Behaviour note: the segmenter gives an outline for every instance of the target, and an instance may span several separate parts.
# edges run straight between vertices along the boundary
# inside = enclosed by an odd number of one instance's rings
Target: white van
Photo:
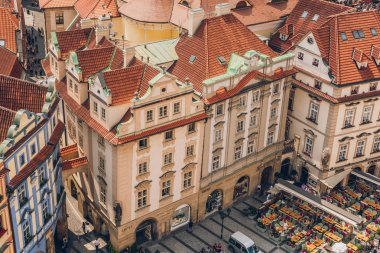
[[[256,246],[252,239],[242,233],[238,231],[231,235],[229,239],[229,245],[228,247],[232,252],[237,253],[263,253]]]

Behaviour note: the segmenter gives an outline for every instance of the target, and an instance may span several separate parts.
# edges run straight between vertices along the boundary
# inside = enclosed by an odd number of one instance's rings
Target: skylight
[[[217,57],[218,60],[221,65],[225,65],[226,63],[226,59],[222,56]]]
[[[319,19],[319,15],[317,14],[315,14],[312,19],[312,21],[317,21]]]
[[[5,40],[0,39],[0,46],[5,47]]]
[[[345,32],[341,32],[341,37],[343,41],[346,41],[347,40],[347,36]]]
[[[370,30],[372,35],[375,36],[377,36],[377,32],[376,28],[371,28]]]
[[[306,18],[308,14],[308,12],[306,11],[304,11],[301,16],[302,18]]]
[[[355,39],[357,39],[364,38],[364,34],[362,30],[355,30],[352,32]]]
[[[194,63],[197,57],[193,55],[191,55],[189,59],[190,64],[191,63]]]

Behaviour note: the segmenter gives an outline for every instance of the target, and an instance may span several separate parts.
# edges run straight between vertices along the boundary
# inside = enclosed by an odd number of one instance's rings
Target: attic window
[[[237,9],[241,9],[249,7],[246,1],[239,1],[236,5],[235,9],[236,8]]]
[[[180,4],[189,8],[190,8],[190,5],[188,1],[181,1]]]
[[[222,56],[217,57],[218,60],[221,65],[225,65],[226,63],[226,59]]]
[[[341,32],[340,35],[341,33],[341,37],[343,41],[346,41],[347,40],[347,36],[345,32]]]
[[[355,30],[352,32],[355,39],[357,39],[364,38],[364,34],[362,30]]]
[[[189,59],[190,64],[191,63],[194,63],[197,57],[193,55],[191,55]]]
[[[301,16],[301,18],[306,18],[308,14],[308,12],[306,11],[304,11]]]
[[[375,28],[371,28],[370,30],[372,35],[375,36],[377,36],[377,30]]]
[[[319,19],[319,15],[317,14],[315,14],[312,19],[312,21],[317,21]]]

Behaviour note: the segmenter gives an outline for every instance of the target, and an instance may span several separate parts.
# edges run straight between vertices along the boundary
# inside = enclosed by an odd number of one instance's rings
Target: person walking
[[[85,236],[86,234],[87,231],[86,230],[86,223],[84,220],[82,223],[82,229]]]
[[[99,249],[100,243],[99,239],[97,238],[94,242],[96,253],[98,253]]]
[[[192,233],[193,229],[192,231],[193,225],[193,223],[190,219],[190,222],[188,224],[188,232]]]

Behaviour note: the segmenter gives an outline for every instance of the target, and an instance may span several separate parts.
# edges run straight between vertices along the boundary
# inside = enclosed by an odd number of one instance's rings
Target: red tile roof
[[[57,39],[61,54],[61,59],[63,60],[67,59],[69,53],[83,48],[85,47],[87,42],[89,38],[92,33],[93,29],[89,28],[85,28],[87,29],[74,30],[70,31],[56,32]]]
[[[296,44],[305,34],[311,30],[319,27],[327,21],[329,16],[341,13],[352,9],[344,5],[322,0],[300,0],[289,15],[285,23],[273,37],[270,41],[270,46],[274,48],[279,51],[284,52],[288,50]],[[285,41],[280,40],[280,32],[288,31],[284,34],[289,34],[289,26],[293,26],[293,33],[289,35],[288,39]],[[314,22],[313,19],[315,15],[319,15],[318,19]],[[302,16],[305,11],[307,12],[307,16],[303,19]]]
[[[0,143],[6,139],[7,133],[9,129],[9,127],[13,124],[16,114],[16,112],[0,106],[0,122],[1,120],[0,129]]]
[[[74,7],[74,4],[78,1],[76,0],[39,0],[39,5],[41,9],[56,8],[73,7]]]
[[[77,144],[72,144],[74,145],[71,145],[61,148],[60,152],[61,154],[61,156],[65,156],[69,154],[78,152],[78,148]]]
[[[79,157],[74,159],[62,162],[62,170],[68,170],[81,167],[86,165],[88,164],[88,160],[87,157]]]
[[[370,28],[375,28],[380,34],[380,14],[376,11],[368,11],[364,12],[357,12],[335,15],[318,30],[319,37],[325,37],[325,43],[317,43],[323,53],[324,61],[331,67],[331,73],[334,78],[333,82],[339,85],[356,83],[380,78],[380,69],[377,65],[373,57],[376,56],[377,47],[380,47],[379,35],[372,35]],[[362,30],[365,38],[355,39],[353,35],[353,30]],[[367,62],[369,66],[358,69],[356,62]],[[341,36],[342,31],[346,34],[347,40],[343,40]],[[375,55],[371,57],[371,49],[375,49],[372,51]]]
[[[108,14],[112,17],[116,17],[120,16],[118,10],[116,0],[78,0],[75,5],[75,9],[79,14],[82,19],[91,18],[95,18]]]
[[[0,75],[0,106],[7,108],[11,110],[16,111],[23,109],[36,113],[40,113],[42,110],[44,104],[47,91],[47,87],[33,83],[14,78],[8,76]]]
[[[254,34],[232,14],[228,14],[222,16],[205,19],[192,37],[182,36],[176,46],[176,51],[179,58],[168,71],[173,74],[183,81],[188,77],[193,84],[196,90],[202,92],[202,82],[206,79],[220,75],[226,72],[228,63],[232,53],[244,54],[247,50],[254,50],[272,57],[278,55],[273,51]],[[224,57],[227,63],[222,65],[218,60],[218,57]],[[189,58],[193,55],[197,57],[194,63],[189,62]]]
[[[12,52],[7,49],[0,46],[0,62],[3,64],[0,64],[0,74],[10,76],[17,78],[21,78],[24,70],[15,53]]]
[[[34,171],[47,159],[51,156],[53,152],[55,147],[58,143],[62,135],[65,128],[64,124],[63,123],[59,121],[54,130],[47,145],[44,146],[41,150],[25,167],[21,169],[22,170],[10,180],[9,185],[12,189],[16,187],[26,179]]]
[[[19,28],[19,21],[16,17],[16,16],[11,13],[13,9],[9,8],[0,8],[0,40],[4,40],[5,42],[5,47],[12,51],[16,53],[17,52],[16,33],[16,32]]]
[[[42,69],[43,67],[46,76],[48,76],[48,77],[53,75],[53,74],[50,67],[50,60],[48,56],[47,58],[46,58],[42,60],[41,61]]]
[[[125,16],[135,20],[143,22],[158,23],[168,23],[170,20],[174,2],[173,0],[129,0],[128,2],[124,2],[124,4],[119,8],[119,12]]]

